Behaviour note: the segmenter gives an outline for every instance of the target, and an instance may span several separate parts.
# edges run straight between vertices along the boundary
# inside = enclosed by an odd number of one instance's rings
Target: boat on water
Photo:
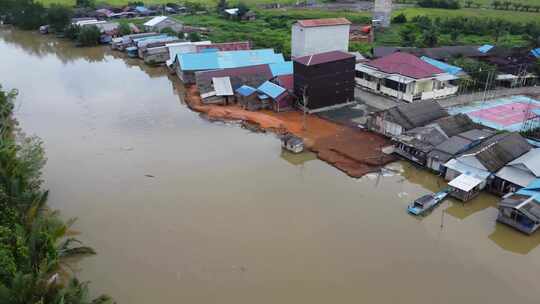
[[[440,203],[448,196],[449,192],[446,188],[445,190],[435,193],[428,194],[421,197],[417,199],[408,206],[407,211],[415,215],[421,215],[430,210]]]

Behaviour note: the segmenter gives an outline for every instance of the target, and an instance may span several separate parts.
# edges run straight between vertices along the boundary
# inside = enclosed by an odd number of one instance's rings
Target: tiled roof
[[[300,63],[304,65],[311,66],[323,63],[331,62],[351,58],[355,58],[355,56],[341,51],[331,51],[322,53],[295,58],[294,61]]]
[[[368,62],[367,61],[366,65],[376,68],[381,71],[392,74],[398,74],[417,79],[432,77],[436,74],[444,73],[444,71],[424,61],[413,55],[407,53],[397,52]]]
[[[346,25],[350,25],[351,23],[348,19],[344,18],[326,18],[324,19],[315,19],[299,20],[297,21],[300,26],[305,27],[312,27],[327,26]]]

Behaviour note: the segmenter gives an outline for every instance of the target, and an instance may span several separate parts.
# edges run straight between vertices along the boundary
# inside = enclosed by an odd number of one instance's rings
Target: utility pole
[[[303,105],[303,131],[306,131],[307,128],[306,123],[307,108],[308,104],[308,99],[307,92],[308,86],[306,85],[303,90],[303,95],[302,99]]]

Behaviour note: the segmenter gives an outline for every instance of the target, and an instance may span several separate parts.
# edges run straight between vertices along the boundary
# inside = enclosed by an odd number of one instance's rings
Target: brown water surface
[[[383,174],[370,174],[360,179],[353,179],[308,154],[298,156],[282,152],[278,140],[271,134],[255,134],[232,124],[210,123],[187,109],[181,99],[181,86],[161,68],[151,68],[103,48],[74,48],[71,43],[32,33],[0,29],[0,82],[4,87],[20,89],[16,113],[25,131],[43,138],[47,150],[46,185],[51,191],[50,204],[66,217],[80,217],[77,226],[81,238],[100,253],[79,263],[81,279],[92,281],[93,292],[110,294],[120,303],[140,304],[145,303],[292,303],[539,303],[540,233],[528,237],[495,222],[497,198],[486,194],[465,205],[449,199],[427,217],[418,219],[407,214],[405,208],[411,199],[444,186],[443,181],[404,162],[392,164]]]

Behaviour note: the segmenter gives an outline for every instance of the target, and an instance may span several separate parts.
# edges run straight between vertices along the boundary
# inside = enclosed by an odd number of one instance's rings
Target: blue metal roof
[[[478,52],[479,51],[485,54],[486,53],[494,47],[493,45],[486,44],[481,46],[478,48]]]
[[[269,64],[269,66],[274,77],[278,76],[287,75],[293,74],[293,65],[292,61],[285,61],[287,62]]]
[[[149,11],[146,7],[142,6],[138,6],[134,8],[136,9],[134,10],[136,10],[141,13],[144,13]]]
[[[538,178],[537,178],[526,187],[521,189],[516,192],[518,194],[531,196],[540,198],[540,179]]]
[[[157,34],[153,36],[148,36],[139,38],[135,38],[131,40],[135,43],[135,44],[139,42],[148,40],[159,39],[169,37],[168,35],[164,34]]]
[[[537,58],[540,58],[540,48],[534,48],[536,49],[532,49],[531,52],[532,55]]]
[[[257,88],[258,91],[267,95],[274,99],[275,99],[284,92],[286,91],[286,89],[269,81],[267,81]]]
[[[273,49],[261,49],[259,50],[249,50],[233,51],[215,52],[193,53],[178,54],[177,57],[183,71],[191,71],[202,70],[219,69],[243,67],[263,64],[280,63],[284,62],[283,54],[275,54]]]
[[[462,72],[462,68],[448,64],[444,62],[436,60],[432,58],[426,56],[422,56],[421,59],[426,62],[444,71],[449,74],[456,75]]]
[[[248,96],[256,92],[256,89],[252,87],[245,85],[243,85],[237,89],[236,92],[243,96]]]

